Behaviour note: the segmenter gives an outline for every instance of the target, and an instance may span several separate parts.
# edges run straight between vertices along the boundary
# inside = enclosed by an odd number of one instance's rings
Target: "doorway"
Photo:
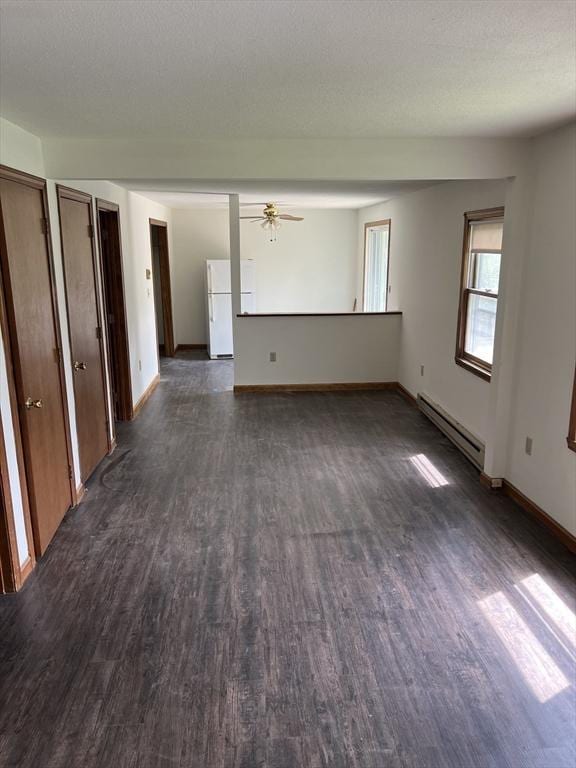
[[[7,394],[10,399],[20,476],[25,479],[24,493],[30,513],[35,555],[43,555],[67,510],[78,501],[73,479],[71,444],[62,355],[62,346],[56,299],[55,282],[50,241],[45,180],[0,166],[0,262],[2,297],[0,312],[8,378]]]
[[[112,449],[110,433],[108,394],[105,370],[104,345],[99,296],[98,270],[92,220],[92,199],[90,195],[57,184],[57,193],[67,314],[71,355],[81,479],[83,484],[107,453]]]
[[[150,229],[152,260],[152,275],[156,321],[158,350],[159,356],[173,357],[175,353],[172,310],[170,273],[167,228],[167,223],[159,220],[150,219]]]
[[[387,308],[389,285],[390,219],[366,223],[364,227],[364,264],[363,287],[363,312],[372,313],[386,312]]]
[[[116,421],[130,420],[133,418],[133,408],[131,382],[129,349],[122,258],[120,212],[117,204],[97,198],[96,204],[98,235],[99,239],[105,318],[105,324],[113,414]]]

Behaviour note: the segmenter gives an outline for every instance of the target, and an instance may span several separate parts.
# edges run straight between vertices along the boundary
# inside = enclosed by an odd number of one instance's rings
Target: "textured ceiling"
[[[439,182],[422,181],[404,182],[330,182],[276,181],[271,182],[255,181],[168,181],[134,181],[122,180],[119,184],[170,208],[228,208],[228,193],[239,193],[241,205],[261,207],[260,203],[271,201],[281,204],[285,208],[316,209],[355,209],[368,206]]]
[[[239,138],[434,136],[528,136],[570,119],[575,113],[576,14],[574,0],[374,0],[264,0],[218,0],[214,2],[163,0],[82,0],[0,0],[0,111],[4,117],[41,136]]]

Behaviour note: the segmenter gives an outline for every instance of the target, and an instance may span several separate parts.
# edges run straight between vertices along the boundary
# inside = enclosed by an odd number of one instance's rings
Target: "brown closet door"
[[[2,265],[14,369],[34,538],[37,554],[43,553],[68,509],[73,504],[67,437],[67,417],[58,350],[58,333],[54,311],[49,253],[46,235],[47,227],[43,188],[0,178],[0,194],[3,230]]]
[[[61,236],[73,372],[77,430],[82,482],[87,479],[108,451],[108,427],[105,378],[103,366],[102,333],[99,320],[98,299],[91,208],[91,198],[81,193],[58,187]]]

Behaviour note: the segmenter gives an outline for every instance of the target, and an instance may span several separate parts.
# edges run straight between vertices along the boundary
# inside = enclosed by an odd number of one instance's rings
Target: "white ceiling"
[[[0,111],[4,117],[41,136],[239,138],[434,136],[528,136],[570,119],[576,112],[576,17],[574,0],[290,0],[219,0],[215,2],[192,0],[41,0],[1,0],[0,9]]]
[[[241,205],[261,207],[262,202],[273,201],[285,208],[316,209],[355,209],[372,205],[440,182],[420,181],[404,182],[327,182],[281,181],[267,182],[259,180],[255,181],[143,181],[122,180],[116,183],[171,208],[228,208],[228,193],[239,193]]]

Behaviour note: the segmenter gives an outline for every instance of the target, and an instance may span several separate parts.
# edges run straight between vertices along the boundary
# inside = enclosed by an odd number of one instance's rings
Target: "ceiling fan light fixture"
[[[281,223],[275,219],[267,219],[261,223],[261,227],[266,230],[275,230],[280,229]]]

